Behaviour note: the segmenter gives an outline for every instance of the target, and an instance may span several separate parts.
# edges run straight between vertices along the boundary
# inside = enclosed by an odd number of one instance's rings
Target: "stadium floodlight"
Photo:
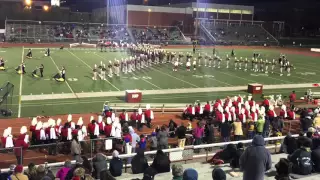
[[[48,11],[49,10],[49,6],[48,5],[44,5],[43,8],[44,11]]]
[[[31,6],[32,2],[32,0],[25,0],[25,4],[28,6]]]
[[[148,8],[148,12],[151,12],[153,10],[149,9]]]

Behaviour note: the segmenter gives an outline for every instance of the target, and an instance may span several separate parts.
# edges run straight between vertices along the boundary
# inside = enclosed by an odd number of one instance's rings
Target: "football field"
[[[222,59],[221,68],[205,67],[203,62],[194,70],[187,73],[184,62],[179,68],[178,72],[172,72],[172,64],[160,64],[127,74],[122,74],[118,77],[114,77],[96,81],[92,81],[92,70],[95,64],[100,65],[101,61],[107,65],[109,61],[113,62],[115,58],[119,59],[129,57],[125,52],[101,52],[95,49],[72,49],[66,48],[62,50],[52,48],[50,57],[44,57],[44,48],[32,48],[33,58],[26,60],[25,56],[29,48],[24,46],[19,48],[0,48],[0,55],[6,62],[5,66],[7,70],[0,72],[0,82],[4,83],[8,81],[15,85],[12,107],[15,116],[51,115],[55,114],[96,112],[101,109],[103,102],[108,101],[116,103],[124,102],[124,91],[137,89],[143,92],[143,102],[166,103],[191,103],[197,100],[206,101],[229,95],[246,94],[244,87],[251,83],[260,83],[264,85],[275,85],[264,91],[265,95],[274,93],[288,95],[291,90],[295,89],[298,93],[302,94],[314,84],[319,82],[318,77],[320,61],[320,56],[303,54],[275,49],[234,48],[236,56],[251,59],[254,52],[260,53],[263,60],[268,59],[268,61],[279,58],[280,53],[285,53],[291,64],[295,66],[291,71],[291,76],[280,76],[278,65],[274,74],[250,71],[251,63],[248,64],[249,69],[246,73],[243,69],[234,70],[234,60],[230,59],[230,68],[226,69],[225,56],[232,51],[228,48],[217,48],[217,53]],[[66,82],[56,82],[52,77],[59,72],[63,65],[66,69]],[[33,78],[31,73],[39,64],[44,64],[44,78]],[[26,65],[26,74],[20,75],[16,73],[15,68],[20,65],[23,60]],[[212,49],[199,49],[195,56],[200,52],[212,55]],[[167,49],[176,52],[190,52],[191,48],[179,49]],[[317,91],[317,87],[313,87],[313,91]]]

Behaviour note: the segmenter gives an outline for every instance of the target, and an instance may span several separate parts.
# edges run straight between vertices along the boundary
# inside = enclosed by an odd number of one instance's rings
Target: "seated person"
[[[228,144],[225,149],[222,150],[217,152],[208,162],[209,163],[215,164],[216,165],[221,164],[228,163],[233,159],[233,155],[236,154],[237,150],[235,145],[233,144]]]
[[[53,75],[53,79],[54,79],[58,82],[64,82],[65,81],[64,77],[63,79],[60,73],[57,73],[54,77]]]
[[[37,75],[38,66],[37,68],[36,66],[36,69],[32,71],[32,76],[36,78],[40,77]]]
[[[301,147],[294,152],[290,156],[289,154],[288,159],[292,164],[292,172],[296,174],[303,175],[307,175],[312,173],[313,168],[313,164],[311,158],[311,149],[310,151],[311,145],[311,141],[305,140],[304,140]]]
[[[314,150],[312,150],[311,155],[311,159],[314,164],[314,171],[319,172],[320,172],[320,144],[317,143],[314,147]]]
[[[283,142],[281,146],[281,151],[288,154],[292,154],[298,147],[297,146],[297,141],[294,137],[293,138],[289,132],[288,135],[285,137]]]
[[[290,161],[284,158],[281,158],[279,162],[275,165],[276,171],[277,175],[276,173],[275,179],[278,180],[290,180],[289,174],[291,173]]]
[[[170,137],[173,138],[175,136],[175,132],[177,127],[177,124],[171,119],[168,125],[169,133]]]
[[[184,111],[183,110],[182,118],[185,119],[190,119],[190,121],[192,121],[194,117],[195,113],[195,108],[191,105],[188,106],[187,105]]]
[[[235,154],[234,154],[230,163],[230,166],[233,168],[240,168],[239,160],[244,151],[243,143],[238,143],[237,145],[237,149]]]

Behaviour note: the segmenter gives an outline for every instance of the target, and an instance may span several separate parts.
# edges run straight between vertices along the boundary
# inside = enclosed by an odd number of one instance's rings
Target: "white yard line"
[[[200,87],[191,83],[181,79],[173,76],[167,73],[165,73],[152,67],[150,67],[150,68],[163,74],[175,79],[188,84],[194,87],[199,88],[200,88]]]
[[[22,90],[23,74],[21,74],[20,77],[19,93],[19,99],[18,114],[18,118],[22,117],[21,116],[21,102]],[[24,58],[24,47],[23,45],[22,50],[21,63],[23,62]]]
[[[76,93],[73,91],[71,87],[67,81],[68,80],[65,80],[66,84],[72,93],[73,94],[74,94],[76,98],[78,98]],[[59,74],[60,72],[60,70],[55,62],[51,56],[49,56],[55,66],[58,71]]]
[[[139,79],[141,79],[147,83],[157,88],[158,89],[163,89],[158,86],[145,79],[141,78]],[[133,71],[132,74],[137,77],[135,73]],[[144,72],[143,73],[146,74],[147,76],[149,75]],[[142,71],[141,70],[141,72],[142,72]]]
[[[216,72],[224,74],[228,76],[234,77],[240,79],[245,80],[247,83],[249,81],[253,83],[257,83],[257,82],[252,80],[243,78],[235,75],[223,72],[219,71],[214,71]]]
[[[89,69],[93,70],[93,68],[80,58],[73,53],[67,49],[67,51],[79,60],[86,65]],[[117,90],[120,91],[120,89],[118,88],[109,81],[108,80],[104,80],[107,82],[113,87]]]
[[[172,89],[150,90],[142,90],[142,94],[145,95],[151,95],[172,94],[181,94],[196,93],[219,92],[228,92],[232,93],[234,91],[243,91],[247,90],[248,86],[236,86],[232,87],[218,87],[198,88],[194,88]],[[66,93],[67,94],[55,94],[33,95],[23,95],[21,100],[24,101],[47,100],[58,99],[70,99],[74,98],[74,95],[69,93],[70,94]],[[93,92],[81,93],[77,93],[78,98],[83,98],[106,97],[112,97],[123,96],[125,95],[125,91],[113,91],[108,92]],[[281,89],[308,88],[314,88],[313,84],[317,83],[316,81],[315,83],[293,84],[282,84],[268,85],[264,85],[263,88],[264,90]]]

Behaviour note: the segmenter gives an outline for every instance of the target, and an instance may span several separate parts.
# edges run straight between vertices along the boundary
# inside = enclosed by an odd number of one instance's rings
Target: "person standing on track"
[[[296,96],[295,91],[292,91],[292,92],[289,97],[290,101],[290,108],[293,109],[294,109],[294,103],[296,99]]]

